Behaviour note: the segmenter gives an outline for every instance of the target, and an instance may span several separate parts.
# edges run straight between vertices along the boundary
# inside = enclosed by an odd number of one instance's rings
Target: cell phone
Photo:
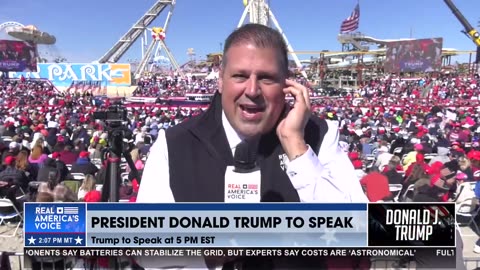
[[[286,118],[291,109],[291,105],[290,105],[287,100],[284,105],[284,107],[281,118],[282,119]]]

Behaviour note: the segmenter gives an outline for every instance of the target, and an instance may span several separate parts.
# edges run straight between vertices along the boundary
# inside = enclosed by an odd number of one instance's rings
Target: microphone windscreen
[[[255,139],[249,140],[244,140],[236,146],[234,156],[234,163],[235,169],[242,170],[253,170],[256,166],[257,155],[258,145],[259,140]]]

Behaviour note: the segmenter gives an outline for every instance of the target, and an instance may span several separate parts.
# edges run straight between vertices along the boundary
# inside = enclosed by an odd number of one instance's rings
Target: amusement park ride
[[[361,81],[362,70],[368,65],[381,61],[385,56],[387,44],[392,41],[411,40],[413,39],[378,39],[358,33],[339,34],[338,40],[342,45],[342,52],[322,51],[294,51],[279,23],[271,9],[270,0],[243,0],[244,9],[237,26],[238,28],[248,21],[250,23],[257,23],[276,28],[283,36],[287,44],[288,51],[296,65],[300,69],[303,76],[307,77],[306,73],[302,68],[302,64],[297,55],[318,56],[318,61],[314,64],[321,81],[328,69],[357,69],[357,81]],[[141,52],[142,58],[135,71],[134,77],[139,78],[147,69],[151,71],[156,60],[163,58],[160,54],[162,50],[179,76],[185,77],[183,70],[168,47],[165,39],[172,15],[176,4],[176,0],[156,0],[154,4],[97,62],[102,63],[117,63],[140,37],[142,50]],[[39,30],[34,26],[25,26],[16,22],[7,22],[0,25],[0,31],[4,31],[11,37],[41,45],[50,45],[55,44],[56,40],[54,36]],[[464,32],[477,45],[477,64],[480,60],[480,35],[470,24],[450,0],[443,0],[464,27]],[[453,49],[443,48],[442,53],[449,60],[452,55],[467,54],[473,55],[474,51],[460,51]],[[154,20],[158,18],[161,13],[168,10],[163,27],[150,27]],[[193,49],[189,49],[188,54],[192,61],[194,54]],[[378,45],[377,49],[370,50],[368,46],[372,44]]]
[[[169,24],[177,0],[158,0],[108,51],[108,52],[97,61],[100,63],[116,63],[137,40],[141,37],[142,47],[142,58],[135,72],[134,77],[139,78],[146,70],[149,63],[154,59],[160,58],[160,53],[163,48],[172,66],[181,77],[184,77],[182,70],[175,58],[166,44],[165,39]],[[249,22],[263,24],[269,26],[273,24],[282,34],[287,44],[290,53],[298,68],[302,67],[301,63],[291,46],[287,38],[270,8],[266,0],[243,0],[245,8],[237,27],[242,26],[247,20],[247,15],[249,15]],[[158,27],[148,28],[153,22],[168,6],[169,10],[163,27]],[[152,40],[150,43],[148,32],[151,32]],[[306,73],[302,70],[302,74],[306,77]]]
[[[28,42],[32,43],[36,45],[52,45],[56,43],[56,37],[46,32],[41,31],[34,26],[30,25],[26,26],[18,22],[8,21],[0,24],[0,32],[4,31],[7,34],[11,37],[15,38],[19,40]]]
[[[0,24],[0,33],[6,33],[10,38],[14,38],[23,41],[28,42],[35,45],[54,45],[56,42],[56,37],[46,32],[41,31],[36,27],[32,25],[26,26],[20,23],[12,21],[8,21]],[[41,55],[37,47],[37,60],[42,61],[44,55]],[[49,54],[48,52],[44,54]]]
[[[480,35],[476,29],[472,27],[472,26],[468,21],[458,9],[451,0],[444,0],[445,3],[456,17],[462,25],[464,27],[464,31],[461,31],[464,33],[474,42],[477,47],[476,56],[476,63],[479,64],[480,60]]]
[[[166,35],[169,24],[177,0],[157,0],[155,4],[113,45],[107,52],[107,53],[98,60],[99,63],[116,63],[137,40],[141,37],[142,47],[142,58],[135,72],[134,77],[138,78],[142,75],[152,58],[152,53],[154,59],[160,57],[160,52],[163,48],[173,67],[180,76],[184,78],[184,75],[173,55],[167,46],[165,40]],[[152,23],[168,6],[169,10],[163,27],[158,27],[148,28]],[[152,41],[148,46],[148,32],[150,32],[152,37]]]
[[[35,26],[31,25],[25,26],[23,24],[16,22],[6,22],[1,24],[0,25],[0,31],[4,31],[10,36],[20,40],[30,42],[34,44],[47,45],[52,45],[56,43],[56,39],[55,36],[49,34],[49,33],[38,30]]]
[[[268,26],[274,26],[282,35],[287,45],[287,48],[295,63],[297,68],[301,69],[302,65],[297,55],[294,51],[286,36],[274,14],[270,8],[269,3],[265,2],[268,0],[244,0],[243,2],[245,7],[244,11],[237,26],[237,28],[241,27],[246,21],[247,15],[249,15],[249,22],[252,23],[262,24]],[[306,72],[302,70],[301,72],[304,77],[307,78]]]

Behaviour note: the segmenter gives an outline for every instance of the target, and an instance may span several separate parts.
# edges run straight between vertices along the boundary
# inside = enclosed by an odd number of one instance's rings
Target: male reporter
[[[311,114],[308,89],[288,78],[288,54],[287,47],[280,33],[265,26],[254,24],[248,24],[234,31],[225,41],[224,56],[220,73],[219,88],[208,110],[203,114],[160,133],[157,140],[153,146],[144,170],[139,192],[137,202],[161,203],[172,202],[226,202],[226,183],[232,174],[229,170],[234,164],[233,155],[238,144],[245,140],[260,137],[258,145],[258,155],[259,179],[245,179],[252,182],[258,181],[259,197],[250,197],[245,202],[258,201],[309,202],[366,202],[367,200],[355,175],[354,169],[348,158],[338,147],[338,125],[320,119]],[[294,106],[290,108],[285,103],[285,94],[291,94],[295,100]]]

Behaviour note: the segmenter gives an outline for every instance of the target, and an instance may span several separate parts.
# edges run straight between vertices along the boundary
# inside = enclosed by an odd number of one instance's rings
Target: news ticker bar
[[[37,248],[27,247],[24,249],[26,256],[52,257],[50,256],[99,256],[103,257],[118,256],[127,256],[140,257],[144,256],[161,257],[207,257],[211,256],[216,257],[226,256],[230,257],[241,256],[266,256],[271,257],[294,256],[339,257],[415,257],[418,252],[426,252],[439,257],[447,256],[456,257],[456,248],[426,248],[422,249],[414,248],[347,248],[291,248],[212,248],[208,249],[194,248],[182,249],[176,248],[163,249],[155,248],[59,248]]]
[[[96,257],[116,257],[120,256],[135,257],[157,257],[161,258],[184,257],[221,257],[239,259],[251,257],[270,257],[279,258],[288,257],[313,258],[326,259],[359,257],[380,258],[386,261],[401,258],[405,258],[422,262],[424,267],[436,269],[447,268],[454,269],[456,261],[456,248],[425,248],[421,249],[415,248],[351,248],[296,248],[212,248],[208,249],[192,248],[185,249],[173,248],[166,249],[152,248],[37,248],[27,247],[23,250],[25,255],[31,257],[75,257],[79,256]]]
[[[294,246],[311,247],[373,247],[384,246],[407,247],[414,246],[455,247],[455,225],[454,204],[321,204],[291,203],[233,204],[139,204],[131,203],[125,204],[45,203],[26,203],[25,208],[25,221],[24,232],[26,247],[51,247],[128,248],[175,248],[266,247],[290,247]]]

